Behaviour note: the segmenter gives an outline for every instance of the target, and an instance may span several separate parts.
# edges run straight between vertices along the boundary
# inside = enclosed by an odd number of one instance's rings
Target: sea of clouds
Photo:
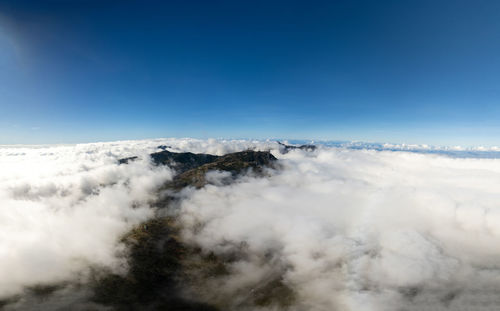
[[[60,282],[85,277],[89,267],[100,266],[116,271],[126,269],[120,237],[134,226],[155,215],[151,205],[158,187],[175,174],[167,167],[155,167],[146,154],[157,151],[159,145],[169,146],[169,150],[221,154],[248,149],[270,150],[281,162],[281,168],[268,171],[266,177],[243,176],[231,184],[213,182],[201,189],[184,192],[179,211],[185,241],[221,255],[243,248],[247,254],[231,264],[229,276],[217,281],[217,293],[228,297],[241,294],[241,289],[253,290],[264,284],[270,275],[278,275],[297,295],[292,310],[497,310],[500,306],[500,160],[494,157],[479,158],[464,154],[457,156],[435,152],[411,152],[357,147],[320,145],[316,151],[295,150],[282,154],[277,143],[273,141],[169,139],[62,146],[0,146],[0,297],[18,294],[27,286]],[[140,160],[118,166],[118,159],[138,155]]]
[[[126,268],[123,258],[123,246],[118,242],[119,238],[134,226],[153,216],[154,212],[150,205],[157,195],[156,188],[172,178],[173,172],[167,167],[158,167],[151,164],[148,154],[162,150],[157,147],[168,144],[176,151],[206,152],[219,155],[238,150],[243,150],[262,143],[243,141],[228,142],[212,140],[177,139],[171,140],[155,140],[52,146],[0,146],[0,299],[21,293],[25,287],[40,284],[50,284],[80,278],[84,281],[90,267],[105,267],[117,272]],[[126,165],[118,165],[118,159],[139,155],[139,160]]]

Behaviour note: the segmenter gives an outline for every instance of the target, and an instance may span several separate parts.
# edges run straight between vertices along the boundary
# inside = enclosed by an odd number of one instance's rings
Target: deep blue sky
[[[76,0],[46,1],[0,0],[0,144],[77,142],[179,136],[241,138],[297,138],[376,141],[380,142],[479,145],[500,145],[500,1],[461,0],[439,1],[173,1],[92,1]]]

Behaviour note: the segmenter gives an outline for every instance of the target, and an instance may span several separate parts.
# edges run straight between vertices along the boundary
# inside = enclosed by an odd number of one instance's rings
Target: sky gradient
[[[451,145],[500,145],[500,1],[182,1],[94,1],[74,0],[46,1],[0,1],[0,144],[33,143],[67,143],[160,137],[273,138],[344,140]]]

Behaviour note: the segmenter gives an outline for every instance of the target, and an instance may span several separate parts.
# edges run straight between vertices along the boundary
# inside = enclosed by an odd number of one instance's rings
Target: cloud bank
[[[232,264],[232,276],[222,279],[216,290],[235,294],[243,288],[251,290],[259,287],[271,271],[278,271],[286,284],[295,291],[298,298],[292,309],[301,310],[430,310],[492,309],[500,306],[500,252],[497,246],[500,241],[500,161],[496,159],[460,159],[435,155],[385,151],[322,148],[313,153],[296,150],[284,155],[277,154],[284,166],[283,170],[274,172],[266,179],[243,178],[233,185],[220,187],[211,185],[189,194],[182,204],[183,219],[188,228],[185,232],[185,238],[221,254],[229,253],[243,246],[250,255]]]
[[[124,250],[116,240],[132,226],[154,215],[149,205],[155,187],[171,177],[169,168],[154,168],[147,160],[137,161],[127,166],[117,165],[117,157],[131,153],[144,154],[145,150],[138,144],[123,143],[31,148],[0,148],[0,262],[0,298],[20,293],[24,287],[40,284],[47,284],[85,277],[86,270],[93,265],[115,270],[124,268],[117,254]]]
[[[154,167],[148,160],[147,154],[158,150],[159,145],[169,146],[169,150],[222,154],[251,148],[261,150],[271,149],[281,164],[281,169],[268,169],[265,177],[243,176],[232,183],[216,182],[226,174],[210,173],[210,184],[198,190],[188,189],[183,192],[178,211],[184,241],[220,255],[240,254],[228,264],[229,274],[210,280],[197,294],[209,302],[220,301],[221,297],[234,297],[226,306],[234,309],[248,295],[278,279],[293,292],[294,299],[284,306],[261,307],[244,305],[246,309],[335,310],[488,310],[500,307],[500,190],[500,159],[483,159],[394,151],[322,146],[313,152],[294,150],[281,155],[278,144],[270,141],[166,139],[66,146],[0,147],[0,297],[18,294],[27,286],[62,282],[85,277],[90,266],[102,266],[118,272],[127,268],[120,254],[126,251],[118,239],[134,226],[155,215],[151,205],[157,187],[172,177],[174,173],[166,167]],[[138,155],[140,160],[118,166],[117,159]]]

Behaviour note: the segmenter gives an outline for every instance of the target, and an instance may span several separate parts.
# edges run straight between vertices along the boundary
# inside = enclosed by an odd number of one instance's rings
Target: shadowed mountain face
[[[199,302],[193,299],[183,297],[182,290],[185,271],[183,267],[183,261],[193,252],[191,248],[181,242],[178,236],[178,228],[175,218],[157,217],[137,227],[123,237],[122,242],[128,246],[130,252],[128,260],[129,270],[126,275],[109,274],[102,277],[97,277],[93,285],[94,296],[92,300],[97,303],[112,307],[112,310],[202,310],[210,311],[218,309],[208,304]]]
[[[284,144],[280,142],[277,143],[280,145],[280,152],[283,154],[288,153],[289,151],[297,149],[307,151],[312,151],[316,150],[317,147],[314,145],[309,145],[311,144],[297,146],[289,145]]]
[[[185,244],[179,237],[181,225],[174,216],[167,217],[157,216],[129,232],[122,240],[130,251],[128,258],[129,269],[127,275],[105,274],[94,279],[93,286],[93,302],[119,310],[221,310],[235,307],[228,296],[226,301],[219,299],[205,299],[198,301],[202,291],[210,292],[215,290],[207,288],[210,280],[224,277],[228,273],[226,265],[234,261],[237,255],[233,258],[221,258],[213,253],[205,254],[195,246]],[[232,153],[222,156],[188,153],[176,153],[165,150],[150,155],[155,165],[167,165],[175,170],[177,174],[172,181],[165,184],[162,188],[174,194],[185,187],[191,186],[197,188],[203,187],[207,182],[206,173],[213,171],[228,172],[231,180],[248,171],[260,176],[266,167],[273,168],[277,160],[270,152],[248,151]],[[245,301],[238,302],[238,306],[251,305],[285,305],[292,300],[293,292],[282,283],[279,275],[273,277],[249,294]],[[168,199],[157,201],[157,206],[168,210],[172,202]],[[134,157],[120,160],[120,164],[127,164]]]
[[[179,190],[187,186],[192,186],[198,188],[204,186],[207,182],[206,177],[206,173],[210,171],[216,171],[229,172],[232,177],[236,177],[240,174],[249,170],[260,175],[265,167],[273,167],[276,159],[270,152],[250,151],[243,151],[241,152],[232,153],[222,156],[210,156],[202,154],[193,154],[189,153],[187,157],[178,157],[182,162],[176,166],[181,168],[180,173],[174,177],[173,181],[164,186],[169,189]],[[187,170],[181,170],[189,167],[191,167]],[[158,155],[158,153],[151,155],[153,156]],[[165,151],[160,153],[162,155]]]
[[[154,163],[158,165],[167,165],[173,169],[178,173],[181,173],[191,169],[193,169],[202,165],[216,161],[219,157],[214,155],[206,154],[197,154],[189,152],[181,153],[176,153],[166,150],[151,154],[151,157]]]
[[[205,310],[209,311],[245,309],[250,310],[256,307],[279,307],[283,309],[292,304],[294,299],[294,292],[284,284],[280,273],[270,275],[260,282],[249,287],[238,288],[239,299],[220,292],[214,284],[222,282],[230,275],[230,265],[247,256],[245,247],[236,247],[234,253],[219,255],[213,252],[202,251],[197,245],[189,244],[182,240],[180,233],[183,228],[176,215],[176,207],[177,193],[186,187],[201,188],[214,180],[207,178],[207,173],[222,172],[224,184],[229,184],[243,174],[249,174],[255,177],[265,176],[267,169],[278,168],[277,160],[270,152],[253,151],[249,150],[218,156],[207,154],[177,153],[164,150],[150,155],[155,165],[167,165],[173,169],[177,175],[158,189],[158,197],[155,205],[158,209],[155,217],[139,225],[122,237],[121,241],[127,248],[126,257],[128,269],[125,275],[113,273],[95,266],[89,284],[73,284],[69,282],[58,284],[42,285],[26,289],[26,294],[10,298],[0,301],[0,310],[186,310]],[[119,160],[119,165],[126,165],[138,157],[130,157]],[[272,264],[273,257],[263,256],[263,263]]]

